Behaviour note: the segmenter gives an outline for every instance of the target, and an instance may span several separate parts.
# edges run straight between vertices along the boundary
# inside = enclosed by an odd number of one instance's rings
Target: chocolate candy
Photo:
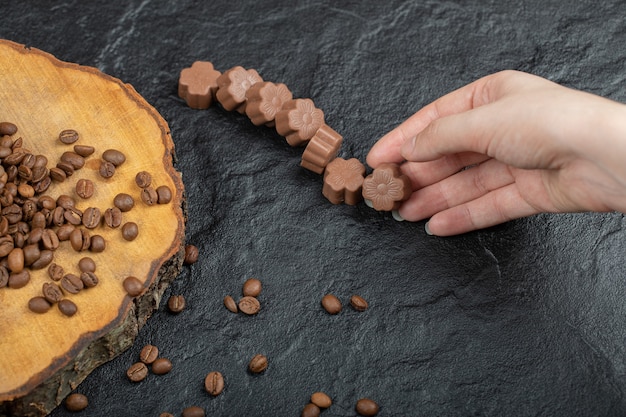
[[[291,92],[285,84],[268,82],[259,82],[251,87],[246,93],[247,99],[246,114],[250,119],[253,124],[258,126],[262,125],[273,126],[275,123],[276,114],[282,109],[284,103],[291,101],[293,96]]]
[[[178,89],[178,94],[180,98],[184,99],[188,106],[195,109],[205,109],[211,106],[218,87],[217,80],[221,73],[214,69],[213,63],[206,61],[195,61],[191,67],[183,69],[180,74]]]
[[[355,205],[362,200],[362,188],[365,172],[365,167],[360,161],[355,158],[347,160],[340,158],[334,158],[326,167],[324,174],[324,179],[322,193],[332,204],[339,204],[343,202],[350,205]]]
[[[275,119],[277,132],[286,138],[287,142],[292,146],[299,146],[309,141],[317,131],[324,123],[324,114],[322,110],[316,108],[311,99],[293,99],[283,104]]]
[[[236,110],[241,113],[245,113],[246,103],[246,93],[249,88],[256,83],[263,81],[255,69],[251,69],[247,70],[240,66],[236,66],[226,71],[217,78],[218,89],[216,93],[217,101],[221,104],[224,109],[229,111]]]
[[[336,157],[342,143],[343,137],[338,133],[328,126],[323,124],[311,139],[305,149],[302,156],[301,166],[309,170],[319,174],[323,173],[328,163]]]
[[[378,167],[369,175],[364,179],[362,195],[365,200],[370,201],[373,208],[379,211],[389,211],[396,210],[402,202],[409,198],[412,190],[410,180],[406,175],[402,174],[398,165],[390,163],[384,163]]]

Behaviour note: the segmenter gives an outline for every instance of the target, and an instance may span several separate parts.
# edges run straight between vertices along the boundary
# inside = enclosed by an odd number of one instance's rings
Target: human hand
[[[425,228],[429,234],[444,236],[458,234],[498,224],[509,220],[543,212],[626,211],[626,105],[591,94],[567,88],[533,75],[515,71],[503,71],[480,79],[440,98],[420,110],[377,142],[367,156],[367,163],[374,168],[385,162],[401,163],[401,171],[412,180],[413,194],[397,211],[406,220],[415,221],[430,218]]]

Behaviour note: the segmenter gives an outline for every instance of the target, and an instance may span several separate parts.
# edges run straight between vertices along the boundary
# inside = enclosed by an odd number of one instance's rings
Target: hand
[[[626,211],[626,106],[598,96],[567,88],[533,75],[514,71],[504,71],[487,76],[446,95],[423,108],[378,141],[367,155],[367,163],[374,168],[384,162],[402,163],[401,170],[412,180],[413,194],[397,211],[403,219],[414,221],[430,218],[426,226],[427,233],[441,236],[459,234],[542,212]]]

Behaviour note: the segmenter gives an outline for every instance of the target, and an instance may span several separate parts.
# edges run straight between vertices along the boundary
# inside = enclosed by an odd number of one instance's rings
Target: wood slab
[[[133,241],[124,241],[120,228],[110,228],[103,224],[89,233],[103,235],[107,249],[100,253],[74,250],[68,242],[62,242],[54,254],[54,261],[68,272],[78,272],[78,260],[85,256],[93,257],[97,266],[98,285],[75,294],[64,294],[78,306],[78,312],[72,317],[64,316],[55,305],[45,314],[35,314],[28,309],[28,299],[41,294],[43,282],[52,282],[45,269],[31,271],[31,280],[25,287],[18,289],[6,287],[0,289],[0,415],[46,415],[95,368],[130,347],[138,331],[159,303],[162,293],[181,268],[185,228],[184,189],[180,174],[173,167],[174,146],[167,123],[132,87],[93,68],[59,61],[50,54],[12,42],[0,40],[0,120],[15,123],[19,130],[14,136],[23,138],[23,147],[48,158],[48,168],[54,167],[63,152],[72,150],[72,146],[59,142],[58,135],[63,129],[73,129],[81,134],[77,144],[95,146],[95,153],[86,158],[86,165],[63,182],[54,182],[44,194],[56,198],[63,193],[75,197],[77,208],[98,207],[103,212],[113,206],[113,197],[122,191],[134,197],[135,207],[123,215],[123,220],[137,223],[140,235]],[[171,203],[150,206],[142,202],[139,189],[134,180],[138,171],[151,172],[153,186],[166,185],[173,191]],[[103,179],[98,172],[103,152],[108,149],[117,149],[125,154],[126,160],[110,179]],[[144,285],[144,293],[134,298],[127,294],[121,282],[128,276],[136,276]],[[87,200],[76,196],[75,186],[79,178],[91,179],[95,185],[95,194]]]

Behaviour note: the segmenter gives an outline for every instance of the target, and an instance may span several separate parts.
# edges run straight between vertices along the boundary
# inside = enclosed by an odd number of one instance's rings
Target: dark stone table
[[[199,405],[211,416],[297,416],[313,391],[326,391],[335,402],[322,416],[353,416],[356,399],[369,396],[381,405],[380,416],[626,416],[626,264],[626,235],[623,214],[540,215],[458,237],[438,238],[425,235],[423,223],[398,222],[365,206],[333,206],[321,194],[322,178],[299,167],[302,149],[290,147],[273,129],[253,126],[245,116],[216,107],[193,111],[176,95],[179,72],[196,60],[211,60],[220,72],[237,65],[256,69],[265,80],[285,83],[297,97],[310,97],[325,113],[327,123],[345,137],[340,156],[364,158],[377,139],[428,102],[483,75],[509,68],[531,72],[569,86],[626,102],[626,2],[617,0],[564,2],[560,0],[504,1],[251,1],[133,0],[125,2],[1,2],[0,37],[39,48],[63,60],[95,67],[134,86],[168,121],[177,149],[177,164],[186,186],[189,213],[187,242],[199,246],[201,260],[185,269],[164,295],[183,294],[189,307],[175,316],[162,303],[129,351],[94,371],[77,389],[89,396],[88,416],[157,416],[165,410],[179,416],[184,406]],[[156,344],[175,366],[171,373],[133,384],[124,375],[145,343]],[[222,306],[226,293],[239,298],[243,281],[253,276],[263,280],[262,311],[255,317],[232,314]],[[203,391],[204,376],[219,369],[226,377],[226,391],[215,399]],[[320,298],[332,291],[347,305],[340,314],[331,317],[320,308]],[[269,369],[259,376],[246,372],[248,360],[258,352],[269,356]],[[347,306],[350,295],[361,294],[371,307],[359,314]],[[52,416],[71,415],[61,407]]]

